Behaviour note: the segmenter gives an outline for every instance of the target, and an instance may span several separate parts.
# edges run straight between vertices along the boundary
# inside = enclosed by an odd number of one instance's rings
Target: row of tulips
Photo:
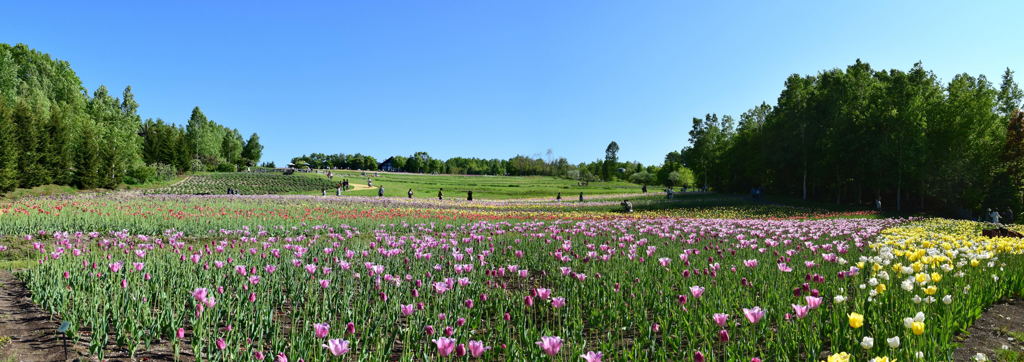
[[[987,305],[1024,290],[1021,240],[981,238],[978,224],[953,224],[940,220],[742,220],[647,217],[614,218],[558,215],[550,219],[516,219],[497,211],[494,218],[438,222],[436,211],[403,207],[408,214],[390,219],[354,218],[350,224],[290,220],[197,232],[204,224],[153,233],[118,231],[89,232],[35,231],[15,241],[31,245],[41,265],[23,273],[37,303],[72,324],[72,334],[102,359],[109,340],[134,352],[160,341],[208,360],[373,360],[466,359],[511,360],[570,359],[599,360],[864,360],[877,357],[930,360],[950,359],[953,335],[967,327]],[[191,206],[188,213],[225,212],[245,201],[214,199],[214,206]],[[142,211],[167,200],[156,199],[105,208]],[[289,208],[318,208],[300,199],[285,201]],[[368,206],[357,206],[355,211],[383,212]],[[448,209],[441,212],[485,212]]]

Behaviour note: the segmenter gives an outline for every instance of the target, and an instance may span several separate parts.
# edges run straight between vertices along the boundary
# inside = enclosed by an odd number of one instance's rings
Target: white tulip
[[[874,341],[872,337],[869,337],[865,336],[860,343],[861,347],[865,349],[871,349],[873,346]]]
[[[898,336],[894,336],[896,337],[889,338],[886,340],[889,347],[894,349],[899,347],[900,345],[900,339]]]

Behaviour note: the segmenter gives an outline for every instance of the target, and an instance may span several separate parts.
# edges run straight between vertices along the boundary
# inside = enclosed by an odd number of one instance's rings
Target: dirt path
[[[0,270],[0,362],[29,361],[58,361],[97,360],[88,354],[88,336],[77,343],[69,342],[65,353],[64,343],[56,332],[61,322],[32,303],[29,292],[25,285],[9,271]],[[162,341],[151,345],[149,350],[137,353],[134,360],[141,361],[170,361],[175,360],[173,352],[169,343]],[[106,348],[105,360],[116,361],[126,361],[133,360],[124,348],[109,344]],[[179,360],[192,361],[189,345],[185,345]]]
[[[955,342],[960,344],[959,348],[954,352],[954,361],[973,361],[973,357],[978,353],[984,353],[989,360],[997,361],[998,351],[1002,350],[1005,345],[1007,350],[1019,352],[1024,351],[1024,342],[1011,336],[1009,332],[1024,334],[1024,301],[1018,298],[1008,300],[990,307],[981,316],[968,330],[965,334],[954,338]]]
[[[59,326],[59,321],[51,320],[49,314],[41,310],[31,302],[28,292],[23,283],[7,271],[0,270],[0,341],[10,339],[5,343],[0,343],[0,361],[57,361],[64,360],[64,349],[56,331]],[[70,345],[68,357],[77,357]]]

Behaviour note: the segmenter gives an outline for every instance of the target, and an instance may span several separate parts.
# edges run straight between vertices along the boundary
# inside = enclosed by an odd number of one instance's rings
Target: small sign
[[[70,327],[70,323],[67,321],[62,321],[62,322],[57,331],[59,333],[66,333]]]

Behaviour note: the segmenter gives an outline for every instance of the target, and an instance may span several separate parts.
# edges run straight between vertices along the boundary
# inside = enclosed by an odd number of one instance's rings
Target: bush
[[[124,183],[131,185],[136,185],[145,183],[152,180],[155,180],[157,176],[157,170],[155,166],[143,165],[129,170],[125,176]]]
[[[161,181],[166,181],[171,180],[177,175],[177,171],[175,167],[171,165],[157,163],[157,164],[150,165],[155,168],[156,172],[156,180]]]
[[[220,172],[234,172],[236,171],[236,167],[234,164],[228,163],[220,163],[215,169],[215,171]]]

